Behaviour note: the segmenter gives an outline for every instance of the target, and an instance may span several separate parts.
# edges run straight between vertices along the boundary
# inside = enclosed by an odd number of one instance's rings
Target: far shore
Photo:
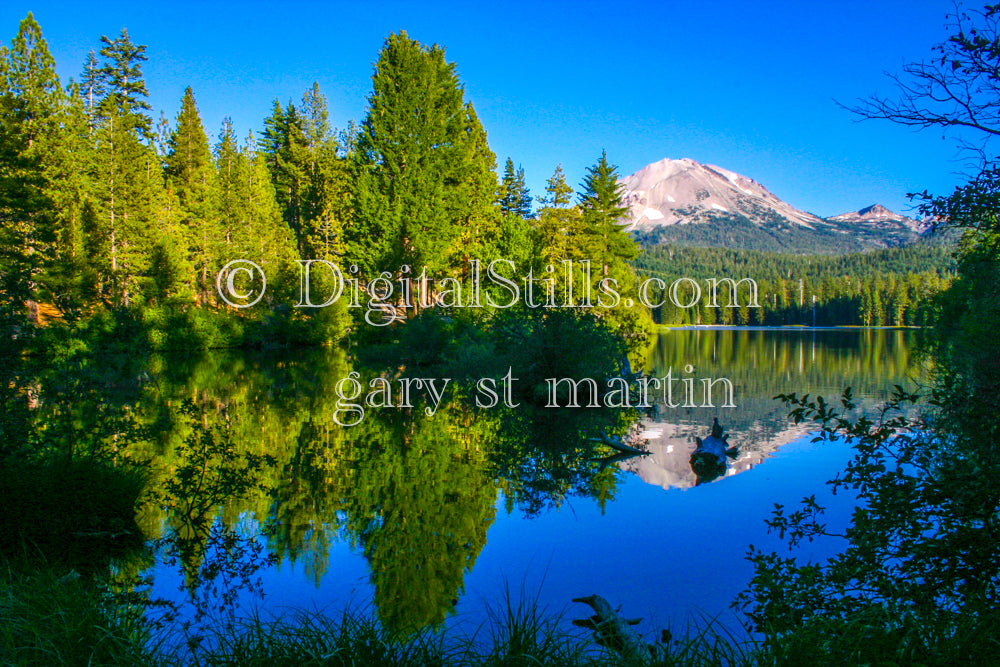
[[[657,325],[659,331],[684,330],[722,330],[769,331],[782,330],[805,331],[832,331],[855,330],[914,330],[922,328],[918,326],[871,326],[849,325],[827,326],[787,325],[776,325],[772,326],[758,325],[661,325]]]

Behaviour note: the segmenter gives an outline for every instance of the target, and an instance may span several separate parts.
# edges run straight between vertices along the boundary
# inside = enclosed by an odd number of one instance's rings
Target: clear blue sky
[[[943,41],[950,0],[790,2],[506,3],[333,2],[293,3],[276,9],[262,3],[12,2],[0,7],[0,40],[7,44],[28,11],[33,11],[55,56],[61,79],[78,78],[85,56],[103,34],[113,37],[125,26],[135,42],[148,45],[145,74],[156,118],[162,109],[173,122],[185,86],[192,86],[210,138],[214,143],[223,117],[232,116],[240,135],[260,131],[273,99],[296,100],[316,80],[330,100],[331,119],[338,128],[363,117],[373,63],[387,34],[403,29],[420,42],[444,45],[482,121],[500,166],[508,155],[524,166],[533,195],[538,196],[558,162],[574,186],[604,148],[624,176],[664,157],[687,157],[725,167],[757,180],[794,206],[822,215],[832,215],[878,202],[903,213],[908,211],[907,191],[947,192],[961,180],[955,142],[938,131],[916,132],[884,122],[860,122],[835,104],[891,89],[884,71],[899,71],[905,61],[929,57],[931,45]]]

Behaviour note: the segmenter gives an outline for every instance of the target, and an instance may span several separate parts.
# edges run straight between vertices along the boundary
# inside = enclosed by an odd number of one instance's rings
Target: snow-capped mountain
[[[824,220],[814,215],[801,211],[782,201],[754,180],[716,166],[702,164],[687,158],[677,160],[665,159],[647,166],[623,180],[627,190],[624,201],[630,209],[632,228],[698,222],[710,214],[724,213],[743,216],[759,224],[771,221],[776,215],[802,227],[811,228],[824,225]]]
[[[645,244],[668,242],[696,245],[807,253],[834,253],[903,245],[916,241],[930,227],[929,223],[902,216],[876,204],[855,212],[825,218],[800,210],[778,198],[755,180],[714,165],[707,165],[687,159],[666,159],[651,164],[621,180],[625,188],[623,200],[629,211],[623,222],[638,240]]]

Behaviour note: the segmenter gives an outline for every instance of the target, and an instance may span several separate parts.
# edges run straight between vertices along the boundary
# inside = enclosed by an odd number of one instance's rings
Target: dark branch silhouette
[[[901,74],[887,74],[897,89],[896,97],[871,96],[854,106],[840,105],[865,119],[886,119],[903,125],[925,129],[935,127],[958,130],[972,130],[978,137],[979,145],[963,136],[958,137],[960,147],[973,153],[983,161],[986,157],[986,146],[991,139],[1000,135],[1000,107],[995,103],[1000,96],[1000,5],[990,5],[970,15],[957,6],[947,25],[953,35],[933,49],[934,55],[930,60],[911,63],[904,66]]]

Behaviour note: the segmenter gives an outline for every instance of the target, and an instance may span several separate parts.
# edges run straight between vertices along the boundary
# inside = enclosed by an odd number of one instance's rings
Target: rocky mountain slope
[[[647,166],[622,180],[626,189],[623,202],[629,207],[628,229],[643,244],[669,243],[805,253],[834,253],[903,245],[919,241],[930,225],[895,213],[877,204],[858,211],[825,218],[798,209],[783,201],[752,179],[714,165],[706,165],[687,158],[677,160],[665,159]]]
[[[924,234],[931,226],[930,220],[920,220],[901,215],[893,212],[879,204],[874,204],[855,212],[850,212],[827,218],[832,222],[850,225],[866,226],[875,229],[880,229],[892,232],[904,228],[918,234]]]

